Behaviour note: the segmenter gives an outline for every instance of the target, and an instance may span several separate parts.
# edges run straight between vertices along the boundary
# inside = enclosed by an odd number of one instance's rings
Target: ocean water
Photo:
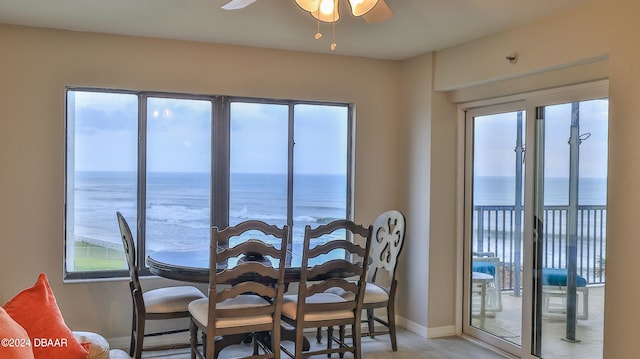
[[[210,232],[210,183],[208,174],[198,173],[150,173],[148,177],[146,239],[147,250],[152,251],[165,248],[195,248],[208,249]],[[74,230],[76,239],[118,249],[122,247],[115,212],[121,211],[136,235],[136,177],[134,172],[79,172],[75,178],[73,194],[75,198],[67,205],[74,223],[69,223]],[[295,253],[300,253],[305,225],[317,226],[346,216],[346,180],[344,176],[324,175],[297,175],[294,182],[294,200],[292,233]],[[277,174],[233,174],[231,178],[230,199],[230,225],[249,219],[259,219],[281,227],[287,222],[286,176]],[[513,205],[515,201],[515,180],[508,177],[475,177],[474,205]],[[581,178],[579,184],[579,205],[606,205],[606,178]],[[545,205],[566,205],[568,201],[568,178],[550,178],[545,183]]]
[[[480,176],[474,177],[474,205],[514,205],[516,196],[516,182],[514,177]],[[578,205],[606,205],[607,197],[607,178],[591,178],[585,177],[578,180]],[[563,177],[551,177],[545,179],[544,186],[544,206],[559,205],[568,205],[569,193],[569,178]]]
[[[208,250],[210,233],[210,184],[209,173],[149,173],[147,178],[146,237],[147,249],[151,251],[166,248],[200,248]],[[135,236],[136,210],[136,174],[132,172],[77,172],[73,191],[74,197],[67,209],[73,213],[75,235],[76,239],[116,248],[122,248],[115,212],[119,211],[123,213]],[[257,219],[282,227],[287,220],[286,176],[282,174],[231,174],[229,223],[233,225],[248,219]],[[296,175],[294,181],[294,197],[292,234],[295,246],[301,246],[305,225],[314,227],[346,216],[346,177],[338,175]]]

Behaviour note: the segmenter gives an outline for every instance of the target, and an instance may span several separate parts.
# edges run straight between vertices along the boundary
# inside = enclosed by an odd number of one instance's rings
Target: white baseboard
[[[438,327],[432,328],[428,328],[426,337],[429,339],[444,337],[450,336],[457,335],[456,330],[454,324],[449,326]]]
[[[429,328],[414,322],[402,317],[397,316],[396,321],[397,325],[406,329],[424,338],[435,338],[456,335],[456,330],[454,325],[441,327]]]
[[[413,333],[417,334],[421,337],[426,337],[427,335],[427,328],[406,318],[398,316],[396,316],[396,323],[398,326],[406,329]]]

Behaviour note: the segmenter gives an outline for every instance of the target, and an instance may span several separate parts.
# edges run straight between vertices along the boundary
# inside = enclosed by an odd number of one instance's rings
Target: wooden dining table
[[[155,251],[148,255],[146,259],[147,266],[152,274],[162,277],[175,280],[198,283],[208,283],[210,273],[209,264],[210,254],[208,249],[190,249],[188,250],[163,250]]]
[[[175,280],[197,283],[209,283],[210,268],[209,265],[210,254],[208,249],[201,250],[195,249],[189,249],[187,250],[161,250],[155,251],[149,254],[146,259],[147,266],[152,274],[162,277]],[[285,284],[299,282],[301,277],[301,268],[298,260],[290,260],[301,255],[291,254],[289,256],[288,263],[285,269]],[[332,276],[341,277],[348,277],[350,273],[333,273]],[[223,270],[225,266],[218,266],[219,271]]]

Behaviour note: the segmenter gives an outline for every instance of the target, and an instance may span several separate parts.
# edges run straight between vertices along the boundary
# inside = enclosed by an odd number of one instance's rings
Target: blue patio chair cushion
[[[542,281],[543,285],[563,286],[567,286],[567,279],[568,273],[567,269],[551,268],[543,268],[542,273]],[[577,287],[586,287],[587,283],[586,279],[579,275],[577,277]]]
[[[495,276],[496,274],[496,269],[494,263],[486,261],[473,261],[472,264],[472,271],[474,272],[478,272],[488,274]]]

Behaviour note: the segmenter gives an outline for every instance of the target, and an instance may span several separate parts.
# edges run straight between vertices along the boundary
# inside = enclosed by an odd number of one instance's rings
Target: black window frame
[[[69,163],[74,158],[69,158],[69,147],[74,145],[73,139],[69,139],[69,128],[68,95],[70,91],[124,94],[136,95],[138,99],[138,125],[136,205],[137,214],[135,223],[128,223],[135,234],[137,262],[141,264],[138,272],[142,276],[151,276],[145,261],[146,245],[146,175],[147,145],[146,141],[147,119],[147,99],[152,98],[163,98],[210,101],[212,106],[211,117],[211,166],[209,170],[211,175],[210,202],[210,225],[223,228],[229,225],[230,173],[230,147],[231,121],[230,106],[232,102],[288,105],[288,122],[287,207],[287,225],[293,226],[294,143],[295,105],[341,106],[347,108],[346,199],[346,219],[353,219],[355,140],[354,104],[338,102],[274,99],[251,97],[216,95],[202,95],[167,92],[126,90],[68,86],[65,91],[65,202],[63,271],[65,280],[88,280],[111,279],[129,277],[127,269],[113,270],[67,271],[68,235],[67,224],[69,191],[68,178],[70,174]],[[118,228],[114,212],[114,228]]]

